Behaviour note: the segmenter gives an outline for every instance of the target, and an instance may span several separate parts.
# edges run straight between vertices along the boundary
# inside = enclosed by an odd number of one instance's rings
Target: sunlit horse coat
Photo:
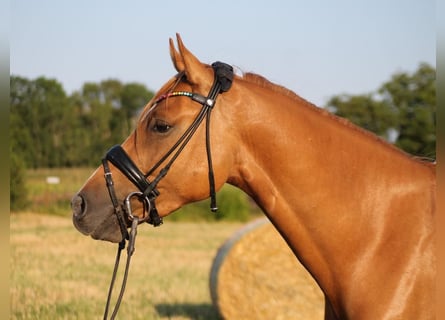
[[[433,319],[435,266],[434,240],[435,182],[435,166],[410,156],[369,133],[312,105],[290,91],[253,74],[235,77],[231,90],[220,95],[212,113],[211,138],[216,186],[218,190],[226,181],[242,189],[257,202],[290,246],[297,257],[313,276],[326,296],[326,319]],[[151,101],[142,113],[135,130],[122,145],[137,165],[147,171],[178,138],[191,123],[199,110],[199,105],[184,96],[162,100],[154,109]],[[209,196],[204,127],[200,127],[158,187],[160,195],[156,201],[160,216],[165,216],[187,203],[203,199]],[[103,168],[99,167],[73,199],[74,224],[83,233],[98,239],[119,242],[122,237],[103,179]],[[170,41],[171,58],[177,71],[186,73],[174,89],[206,95],[214,81],[212,68],[200,62],[184,45],[178,35],[178,52]],[[119,171],[112,167],[118,199],[122,199],[135,188]],[[162,87],[153,100],[173,89],[177,79],[173,78]]]

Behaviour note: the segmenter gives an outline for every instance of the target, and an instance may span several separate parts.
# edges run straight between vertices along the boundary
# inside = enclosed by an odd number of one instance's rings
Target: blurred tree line
[[[55,80],[42,77],[32,80],[11,75],[10,82],[10,120],[11,152],[22,160],[25,166],[29,168],[43,168],[85,166],[97,166],[108,148],[117,143],[121,143],[125,137],[129,135],[134,127],[133,123],[140,109],[150,100],[153,95],[144,85],[136,83],[124,84],[117,80],[106,80],[99,83],[85,83],[80,91],[76,92],[69,96],[65,92],[61,84]]]
[[[85,83],[80,90],[68,96],[62,86],[57,80],[42,77],[32,80],[17,76],[10,76],[10,145],[11,175],[11,209],[23,206],[20,197],[23,193],[23,177],[25,168],[43,168],[89,166],[97,166],[104,154],[110,146],[121,142],[132,132],[139,111],[152,98],[153,93],[142,84],[134,83],[125,84],[117,80],[111,79],[96,83]],[[396,73],[375,92],[363,95],[340,95],[332,97],[327,103],[325,108],[338,115],[349,119],[354,123],[381,136],[412,155],[435,158],[435,109],[436,105],[435,82],[436,70],[423,62],[413,74],[402,72]]]
[[[129,135],[133,128],[138,113],[152,97],[153,93],[142,84],[134,83],[122,83],[117,80],[111,79],[96,83],[85,83],[80,91],[75,92],[71,95],[67,95],[62,86],[57,80],[42,77],[32,80],[17,76],[10,76],[10,190],[11,210],[17,210],[25,207],[27,202],[24,178],[26,168],[48,168],[61,167],[98,166],[107,149],[115,144],[120,143]]]
[[[410,74],[402,72],[394,74],[390,80],[386,82],[375,92],[363,95],[340,95],[332,97],[325,107],[332,112],[351,121],[361,127],[373,132],[407,152],[415,156],[424,157],[435,159],[436,153],[436,131],[435,127],[436,119],[436,70],[429,65],[422,62],[414,73]]]

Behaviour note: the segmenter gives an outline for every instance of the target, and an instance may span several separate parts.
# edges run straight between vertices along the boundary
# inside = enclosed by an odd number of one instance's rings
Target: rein
[[[233,67],[221,62],[214,62],[212,66],[214,73],[214,82],[207,97],[199,94],[185,91],[175,91],[162,95],[154,102],[154,106],[161,101],[170,97],[177,97],[181,96],[188,97],[202,105],[201,110],[192,123],[179,139],[153,167],[145,174],[139,169],[120,145],[113,146],[106,154],[102,160],[105,181],[114,210],[122,235],[122,240],[118,246],[115,264],[109,290],[103,320],[108,319],[108,313],[114,285],[122,251],[125,247],[128,239],[126,266],[119,295],[110,319],[115,319],[122,300],[126,285],[131,258],[134,252],[137,228],[140,223],[147,222],[156,227],[161,225],[163,221],[159,215],[155,205],[155,200],[160,194],[156,187],[159,182],[166,176],[170,168],[188,143],[204,119],[206,119],[206,148],[208,167],[209,191],[211,201],[210,208],[212,212],[217,212],[215,183],[211,153],[210,136],[210,116],[218,95],[229,90],[232,84],[233,76]],[[121,171],[139,190],[128,194],[122,203],[119,203],[115,190],[113,180],[108,161]],[[142,202],[144,208],[142,217],[133,214],[131,204],[133,197]],[[168,157],[173,154],[171,158],[152,181],[147,180],[149,176],[165,162]],[[128,233],[127,220],[131,221],[130,233]],[[184,74],[182,74],[177,83],[181,80]]]

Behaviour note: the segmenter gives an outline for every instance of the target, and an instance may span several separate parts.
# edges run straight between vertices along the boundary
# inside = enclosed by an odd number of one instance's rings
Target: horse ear
[[[201,84],[205,82],[205,78],[209,75],[209,70],[206,69],[205,65],[200,62],[185,46],[179,34],[176,33],[179,52],[179,55],[174,48],[174,65],[179,72],[178,67],[181,71],[185,71],[188,81],[192,83],[197,85]]]
[[[181,55],[179,53],[176,49],[172,38],[170,38],[169,41],[170,49],[170,53],[171,59],[174,65],[175,69],[179,72],[183,72],[185,69],[184,62]]]

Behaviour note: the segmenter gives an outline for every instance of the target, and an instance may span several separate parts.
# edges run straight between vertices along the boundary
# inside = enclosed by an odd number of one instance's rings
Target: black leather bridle
[[[127,263],[120,293],[111,318],[115,319],[125,288],[131,256],[134,251],[134,245],[138,224],[147,222],[159,227],[163,222],[156,208],[155,201],[160,193],[156,188],[158,184],[167,174],[172,165],[188,143],[202,122],[206,118],[206,148],[208,167],[209,191],[211,202],[210,207],[213,212],[217,211],[215,184],[211,153],[210,136],[210,116],[218,95],[229,90],[233,80],[233,67],[221,62],[216,62],[211,65],[214,72],[214,82],[207,97],[200,94],[184,91],[171,91],[162,95],[154,102],[153,107],[166,98],[182,96],[188,97],[202,105],[202,108],[192,123],[179,139],[145,175],[136,165],[120,145],[113,146],[106,154],[102,161],[106,184],[122,234],[122,240],[119,244],[117,256],[109,291],[104,317],[106,320],[117,270],[119,263],[121,251],[125,248],[126,240],[129,241],[127,252]],[[115,192],[114,183],[108,162],[110,162],[118,169],[136,186],[137,190],[129,193],[121,204],[118,199]],[[132,198],[136,198],[143,203],[144,213],[142,217],[133,215],[131,204]],[[153,181],[149,181],[148,176],[152,175],[171,155],[169,160],[158,172]],[[128,232],[127,220],[132,222],[130,234]],[[178,84],[184,76],[183,72],[178,79]]]

